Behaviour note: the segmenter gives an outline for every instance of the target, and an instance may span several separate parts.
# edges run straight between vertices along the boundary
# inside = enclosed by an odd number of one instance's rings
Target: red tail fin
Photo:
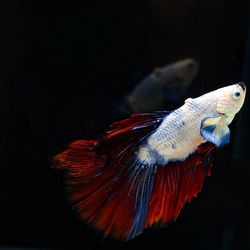
[[[67,150],[64,151],[58,155],[53,159],[54,165],[56,168],[63,169],[67,170],[67,175],[66,179],[68,183],[73,187],[77,186],[81,183],[87,182],[87,180],[100,172],[106,161],[106,156],[98,156],[93,149],[98,142],[95,140],[78,140],[69,145]]]
[[[182,206],[200,191],[204,181],[205,177],[209,172],[212,165],[210,158],[210,153],[214,149],[214,145],[206,143],[197,148],[196,152],[188,157],[184,162],[174,162],[170,163],[165,166],[153,165],[146,165],[137,159],[137,149],[144,141],[159,125],[167,113],[159,113],[152,114],[134,115],[130,118],[114,124],[109,132],[100,141],[90,140],[80,140],[69,145],[68,149],[58,155],[54,158],[54,162],[57,168],[65,169],[68,196],[75,209],[81,218],[103,232],[105,236],[109,236],[120,239],[130,239],[141,233],[145,227],[151,226],[159,222],[167,223],[171,220],[176,219]]]
[[[66,173],[67,189],[70,200],[82,219],[96,226],[100,230],[104,231],[106,235],[111,233],[118,238],[128,235],[132,222],[133,216],[127,206],[124,205],[123,195],[129,192],[129,188],[127,187],[126,183],[122,183],[124,188],[119,191],[119,195],[116,195],[115,188],[117,173],[111,169],[108,171],[103,171],[103,168],[107,160],[107,155],[97,155],[94,150],[96,143],[96,141],[79,140],[69,145],[68,149],[55,157],[54,161],[56,166],[59,168],[66,169]],[[131,203],[128,199],[126,203]]]
[[[153,176],[154,168],[140,169],[135,167],[133,159],[126,159],[123,164],[119,161],[108,160],[106,155],[97,155],[95,152],[96,141],[90,141],[80,140],[71,144],[67,150],[55,157],[55,165],[59,168],[66,169],[66,177],[68,196],[75,209],[82,219],[93,225],[98,229],[104,232],[105,236],[109,236],[120,239],[129,239],[142,232],[146,220],[148,203],[153,185]],[[119,162],[123,165],[119,166]]]
[[[142,168],[136,159],[136,149],[161,123],[167,112],[157,112],[145,114],[136,114],[125,120],[113,124],[110,131],[99,141],[93,141],[80,140],[69,145],[68,149],[58,155],[54,158],[54,162],[57,167],[66,170],[66,179],[69,198],[80,217],[108,235],[116,238],[129,239],[137,235],[143,231],[147,215],[148,204],[153,186],[154,167]]]

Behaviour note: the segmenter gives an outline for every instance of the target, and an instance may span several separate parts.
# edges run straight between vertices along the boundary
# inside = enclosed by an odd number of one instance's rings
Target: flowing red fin
[[[96,157],[96,154],[93,149],[94,149],[98,141],[94,140],[79,140],[70,144],[66,150],[54,157],[53,162],[53,166],[60,169],[70,170],[70,175],[68,181],[72,182],[77,182],[78,177],[85,180],[93,176],[97,172],[101,170],[106,161],[106,157],[102,156]]]
[[[120,121],[111,124],[110,129],[107,133],[99,142],[96,149],[100,152],[111,153],[112,155],[116,154],[118,155],[123,152],[127,150],[136,148],[139,144],[149,136],[157,129],[164,119],[170,112],[164,111],[156,111],[158,112],[139,114],[134,114],[127,119]]]
[[[206,143],[197,148],[195,153],[190,156],[184,162],[174,162],[170,163],[165,166],[158,166],[157,170],[156,170],[154,186],[149,205],[149,210],[147,220],[145,227],[149,227],[159,223],[166,224],[173,220],[176,220],[182,208],[186,202],[190,202],[201,190],[206,176],[210,175],[210,171],[212,166],[212,162],[210,158],[211,151],[216,147],[210,143]]]
[[[109,236],[120,239],[129,239],[134,237],[142,232],[147,218],[149,200],[153,187],[154,175],[155,167],[151,167],[143,168],[136,159],[135,151],[137,146],[153,132],[160,124],[167,113],[165,112],[157,112],[150,114],[137,114],[128,119],[111,125],[111,130],[99,141],[90,141],[80,140],[73,143],[63,152],[55,157],[54,161],[56,166],[66,170],[66,179],[68,196],[79,216],[84,220],[103,232],[105,236]]]
[[[154,168],[142,168],[138,165],[133,157],[129,156],[126,160],[118,161],[114,160],[108,161],[105,155],[97,156],[94,150],[95,141],[90,142],[81,140],[71,144],[67,150],[55,157],[55,164],[62,168],[67,169],[66,176],[67,189],[69,198],[73,206],[81,218],[89,223],[99,230],[103,231],[104,235],[126,240],[132,238],[143,231],[147,216],[147,211],[149,200],[153,185]]]
[[[141,233],[145,227],[148,227],[160,222],[165,223],[176,219],[185,202],[189,202],[200,190],[203,184],[205,176],[209,174],[212,164],[210,158],[210,153],[215,147],[210,143],[206,143],[200,146],[193,155],[189,156],[184,162],[179,162],[170,163],[165,166],[144,166],[137,160],[136,151],[137,147],[160,125],[167,113],[154,113],[152,114],[134,115],[129,119],[116,123],[111,126],[111,131],[99,141],[91,140],[93,141],[80,140],[73,143],[63,152],[55,157],[54,161],[56,166],[66,170],[66,180],[68,196],[79,216],[84,220],[94,227],[103,232],[105,236],[128,240]]]

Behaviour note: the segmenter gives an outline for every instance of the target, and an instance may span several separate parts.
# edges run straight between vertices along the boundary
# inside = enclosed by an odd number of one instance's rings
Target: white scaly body
[[[137,157],[142,164],[149,165],[157,163],[165,165],[167,163],[171,161],[184,161],[190,154],[194,152],[199,145],[209,140],[211,138],[205,138],[201,133],[201,125],[204,120],[208,118],[219,118],[219,123],[215,124],[217,126],[223,126],[228,129],[227,125],[229,125],[238,111],[239,111],[243,104],[245,96],[245,85],[243,88],[241,84],[235,84],[211,92],[194,99],[190,98],[186,100],[184,105],[171,113],[167,116],[159,127],[147,140],[139,149],[137,153]],[[241,96],[236,96],[239,92]]]

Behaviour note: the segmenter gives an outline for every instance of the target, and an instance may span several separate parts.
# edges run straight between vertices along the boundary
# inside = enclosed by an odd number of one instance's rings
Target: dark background
[[[249,108],[247,102],[240,116],[232,125],[232,143],[217,152],[211,178],[207,178],[203,190],[191,204],[186,205],[177,221],[166,228],[158,228],[145,231],[142,235],[127,243],[103,239],[100,234],[88,227],[77,219],[65,199],[62,173],[51,169],[49,159],[64,149],[69,142],[81,138],[94,138],[100,136],[114,119],[109,112],[137,83],[155,67],[170,63],[188,57],[196,59],[200,64],[200,70],[191,87],[187,96],[194,97],[209,91],[241,80],[250,81],[250,76],[248,30],[248,3],[244,1],[215,0],[205,1],[185,0],[113,1],[76,0],[28,1],[8,0],[5,4],[1,3],[0,14],[0,140],[1,157],[0,192],[0,246],[6,246],[60,249],[169,249],[213,249],[217,250],[250,249],[250,174],[248,160],[248,123]]]

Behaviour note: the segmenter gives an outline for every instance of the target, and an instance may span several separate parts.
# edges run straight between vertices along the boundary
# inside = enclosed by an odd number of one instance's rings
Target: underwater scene
[[[142,249],[173,250],[250,250],[250,105],[247,91],[250,86],[250,1],[141,0],[130,1],[60,0],[43,1],[11,0],[1,5],[0,74],[0,150],[1,154],[0,197],[0,249],[47,250],[59,249],[104,250],[138,250]]]

